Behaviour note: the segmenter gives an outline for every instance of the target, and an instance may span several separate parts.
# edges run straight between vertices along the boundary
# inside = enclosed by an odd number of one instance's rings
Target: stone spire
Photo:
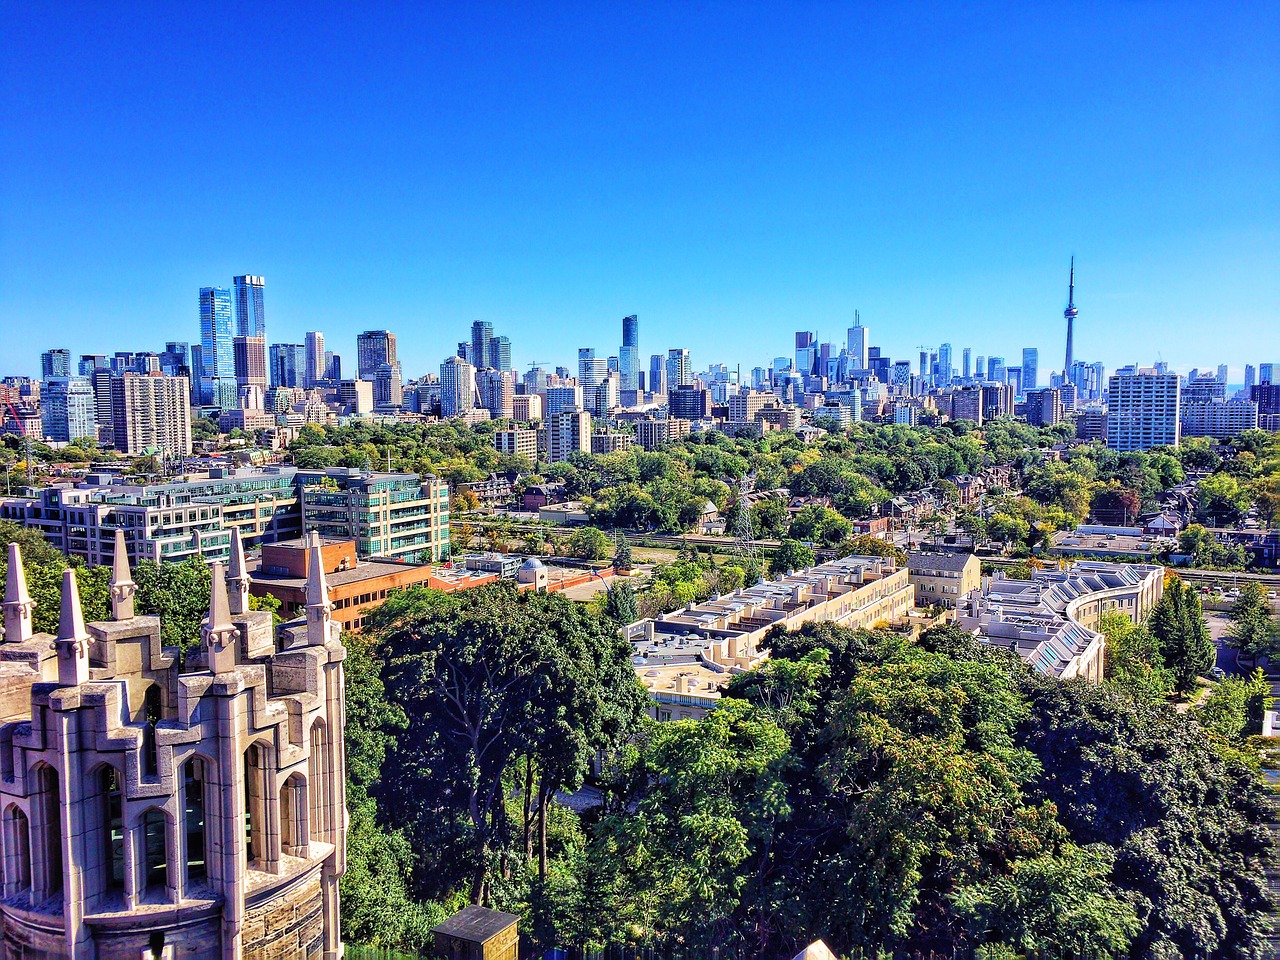
[[[323,562],[322,551],[319,534],[313,530],[308,549],[308,572],[306,594],[307,645],[326,645],[329,640],[331,617],[331,606]]]
[[[85,626],[78,590],[78,585],[74,570],[68,567],[63,574],[60,617],[56,644],[58,671],[58,683],[63,686],[76,686],[89,680],[88,649],[90,638]]]
[[[34,604],[27,587],[25,572],[18,543],[12,541],[8,546],[8,567],[3,606],[4,640],[10,643],[19,643],[30,639],[33,631],[32,620]]]
[[[221,562],[214,562],[211,568],[211,594],[208,614],[203,623],[202,638],[206,651],[209,670],[215,674],[229,673],[235,669],[237,660],[238,631],[231,621],[224,568]]]
[[[116,529],[112,575],[109,589],[112,608],[112,618],[116,621],[131,620],[135,615],[134,597],[138,589],[131,576],[124,531]]]
[[[245,561],[243,546],[239,528],[233,526],[232,531],[230,562],[226,578],[229,601],[230,615],[241,616],[249,611],[249,578]]]

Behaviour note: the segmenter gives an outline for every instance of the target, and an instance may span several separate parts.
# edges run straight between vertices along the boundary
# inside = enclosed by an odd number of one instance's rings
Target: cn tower
[[[1067,323],[1064,382],[1070,382],[1071,369],[1073,362],[1073,333],[1074,321],[1078,313],[1077,309],[1074,304],[1074,257],[1071,258],[1068,305],[1064,311],[1064,317]]]

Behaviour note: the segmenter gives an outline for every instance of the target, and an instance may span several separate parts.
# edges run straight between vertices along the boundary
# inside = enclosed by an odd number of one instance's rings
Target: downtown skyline
[[[348,352],[362,329],[396,330],[406,376],[434,369],[476,318],[510,332],[516,366],[547,356],[572,358],[580,345],[615,354],[618,318],[639,314],[643,355],[684,345],[695,362],[767,363],[799,328],[837,342],[857,308],[891,356],[944,342],[1007,355],[1034,345],[1046,360],[1062,352],[1066,262],[1078,256],[1077,356],[1115,365],[1161,358],[1179,370],[1227,361],[1235,372],[1267,353],[1280,299],[1280,29],[1266,6],[1128,8],[812,8],[801,18],[779,8],[688,6],[676,31],[658,9],[423,10],[303,23],[281,11],[253,9],[255,30],[211,59],[195,55],[203,39],[237,14],[173,13],[143,4],[121,12],[53,10],[18,18],[0,91],[0,315],[6,326],[40,335],[0,341],[0,371],[33,373],[39,350],[58,345],[85,352],[192,339],[193,291],[249,272],[266,278],[269,339],[294,343],[314,329]],[[191,150],[209,128],[235,119],[244,148]]]

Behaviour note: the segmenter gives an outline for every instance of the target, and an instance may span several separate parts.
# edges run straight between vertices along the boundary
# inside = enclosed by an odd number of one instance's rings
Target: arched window
[[[308,763],[308,781],[310,833],[312,839],[331,842],[331,799],[329,791],[329,772],[326,728],[322,720],[317,720],[312,724],[310,740],[310,753]]]
[[[90,851],[97,854],[97,869],[88,876],[88,896],[104,895],[113,890],[123,889],[125,864],[124,849],[125,840],[123,824],[120,776],[113,766],[106,763],[97,769],[91,779],[91,802],[88,809],[87,829],[90,835]]]
[[[16,806],[10,806],[6,811],[4,817],[4,892],[7,897],[31,889],[31,855],[29,823],[26,814]]]
[[[153,808],[145,812],[142,818],[144,886],[147,898],[168,898],[168,876],[167,839],[166,819],[163,812]]]
[[[302,857],[309,857],[309,839],[307,793],[307,783],[301,774],[295,773],[287,779],[281,789],[280,796],[281,838],[282,852],[291,856]]]
[[[188,887],[207,880],[205,792],[206,774],[205,762],[199,758],[192,758],[183,765],[183,826],[185,845],[186,883]]]
[[[267,798],[265,760],[262,746],[253,743],[246,751],[244,759],[245,803],[245,834],[248,866],[264,869],[268,858],[266,843]]]
[[[62,894],[63,876],[61,814],[58,785],[59,781],[57,770],[46,764],[42,764],[34,770],[36,791],[32,799],[33,826],[35,836],[33,866],[33,887],[38,900]]]
[[[147,688],[144,697],[142,764],[143,776],[149,778],[158,777],[158,762],[156,738],[156,727],[162,715],[162,705],[159,685],[153,684]]]

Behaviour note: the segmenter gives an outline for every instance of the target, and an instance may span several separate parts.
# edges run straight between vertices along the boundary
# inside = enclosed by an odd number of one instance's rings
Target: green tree
[[[415,864],[413,849],[404,831],[380,823],[374,794],[389,745],[408,723],[402,710],[387,699],[379,671],[380,664],[366,640],[346,634],[343,639],[348,654],[344,663],[346,698],[346,724],[344,735],[347,766],[347,807],[349,818],[347,841],[347,870],[340,883],[343,932],[348,941],[378,947],[418,950],[428,946],[430,928],[444,919],[447,912],[438,904],[417,902],[411,894]]]
[[[1116,856],[1104,843],[1081,847],[1066,843],[1059,855],[1046,855],[1014,862],[1009,873],[1000,875],[986,883],[963,889],[956,896],[956,911],[969,921],[972,934],[978,941],[993,941],[1014,947],[1022,955],[1049,958],[1094,958],[1104,960],[1128,956],[1128,947],[1143,926],[1132,904],[1120,898],[1110,882]]]
[[[628,740],[648,702],[630,664],[630,652],[613,622],[592,617],[586,609],[558,595],[518,591],[512,584],[500,583],[449,595],[417,587],[392,594],[371,616],[371,628],[382,653],[387,696],[404,710],[408,724],[384,764],[380,796],[387,822],[403,824],[417,851],[437,865],[430,875],[417,877],[419,893],[431,896],[467,888],[474,903],[488,902],[496,859],[523,855],[505,802],[517,759],[523,759],[529,778],[524,795],[529,798],[536,785],[540,874],[546,876],[548,808],[557,789],[577,789],[593,757]]]
[[[1170,670],[1175,688],[1180,691],[1190,690],[1199,678],[1211,669],[1215,656],[1215,648],[1204,617],[1199,597],[1193,589],[1176,578],[1171,578],[1167,584],[1163,594],[1148,618],[1147,625],[1159,646],[1164,663]]]
[[[610,585],[606,593],[604,609],[604,614],[616,624],[623,625],[632,623],[639,619],[639,613],[635,593],[629,582],[621,581]]]
[[[568,546],[571,554],[581,559],[594,561],[603,559],[609,555],[611,545],[608,536],[602,531],[594,527],[583,527],[576,530],[570,537]]]
[[[774,551],[771,560],[771,568],[776,571],[799,570],[813,565],[816,559],[813,550],[798,541],[790,539],[784,539]]]
[[[742,700],[730,700],[700,721],[684,720],[655,725],[625,774],[633,789],[634,814],[620,812],[607,817],[598,830],[599,840],[615,847],[611,858],[621,872],[622,895],[612,905],[642,929],[659,929],[698,952],[733,940],[731,919],[742,904],[746,878],[757,871],[779,826],[790,814],[783,777],[788,740],[786,734],[767,716]]]
[[[624,572],[630,572],[633,562],[631,546],[627,538],[624,535],[619,537],[613,560],[614,569]]]

